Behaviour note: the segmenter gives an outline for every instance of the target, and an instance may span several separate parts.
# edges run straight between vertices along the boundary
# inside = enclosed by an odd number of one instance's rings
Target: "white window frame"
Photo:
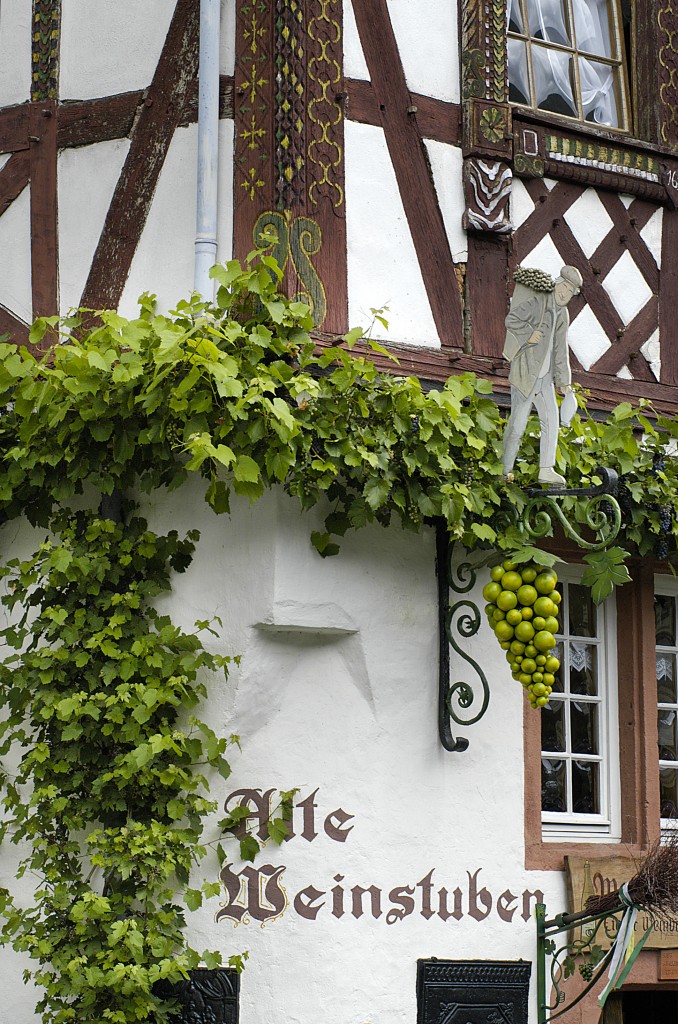
[[[672,597],[678,603],[678,580],[671,576],[663,575],[656,575],[654,579],[654,593],[659,595]],[[661,653],[678,654],[678,610],[677,608],[676,635],[676,646],[668,646],[656,647],[656,630],[654,639],[655,655]],[[661,829],[663,834],[674,833],[678,828],[678,818],[661,818]],[[675,710],[678,715],[678,703],[661,703],[657,700],[657,710],[664,709]],[[658,771],[663,767],[678,767],[678,757],[675,762],[658,759]]]
[[[613,595],[597,607],[597,636],[593,638],[581,638],[582,642],[596,646],[599,695],[599,727],[600,753],[594,757],[576,754],[570,750],[569,736],[561,759],[580,760],[596,760],[600,765],[600,800],[601,812],[597,814],[578,814],[568,811],[564,812],[542,811],[542,837],[545,842],[617,842],[621,840],[621,802],[620,779],[616,603]],[[557,566],[556,570],[562,584],[580,584],[584,567],[568,566]],[[568,622],[564,614],[560,617],[562,632],[556,636],[565,649],[570,639]],[[567,670],[568,658],[566,652],[562,665]],[[540,772],[542,757],[548,756],[548,751],[540,753]]]

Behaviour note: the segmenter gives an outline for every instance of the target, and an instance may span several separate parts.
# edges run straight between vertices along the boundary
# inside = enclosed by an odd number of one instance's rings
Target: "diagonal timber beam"
[[[175,130],[180,121],[191,85],[198,68],[199,6],[194,0],[178,0],[158,65],[133,134],[130,148],[113,196],[81,300],[82,306],[117,308],[149,212],[154,192]]]
[[[462,305],[451,253],[429,166],[424,142],[416,119],[416,105],[408,88],[386,0],[354,0],[353,7],[359,34],[372,85],[381,113],[381,122],[434,320],[443,347],[462,347]]]

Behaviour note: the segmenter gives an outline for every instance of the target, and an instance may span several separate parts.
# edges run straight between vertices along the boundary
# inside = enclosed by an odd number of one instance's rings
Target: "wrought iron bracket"
[[[554,518],[560,523],[567,536],[574,540],[580,548],[590,551],[601,551],[616,539],[621,525],[621,511],[615,496],[618,484],[618,476],[615,471],[606,467],[598,467],[595,472],[601,479],[601,485],[585,488],[530,487],[524,490],[529,499],[521,513],[518,523],[519,529],[531,540],[540,540],[552,532]],[[582,510],[585,524],[596,536],[595,542],[585,539],[557,502],[563,498],[586,499]]]
[[[538,1024],[550,1024],[580,1002],[598,984],[609,964],[614,953],[612,945],[597,961],[587,980],[587,984],[569,1003],[565,1004],[566,996],[562,986],[563,981],[574,971],[575,958],[589,955],[598,944],[597,937],[613,943],[619,926],[619,915],[624,913],[624,907],[620,902],[617,907],[603,913],[593,914],[584,911],[577,914],[562,913],[549,921],[546,917],[546,904],[536,904],[537,941],[537,970]],[[547,998],[547,974],[550,979],[554,999],[550,1003]],[[562,945],[558,945],[555,936],[566,932]],[[547,972],[547,961],[550,957],[550,968]]]
[[[439,662],[438,721],[440,741],[445,749],[451,752],[462,752],[468,748],[468,738],[452,736],[451,722],[466,726],[473,725],[481,719],[487,710],[490,694],[487,678],[478,664],[457,642],[456,634],[466,640],[477,634],[481,623],[480,609],[466,597],[451,604],[450,591],[460,595],[468,594],[476,583],[476,573],[470,562],[462,563],[453,572],[451,561],[453,550],[446,524],[440,521],[436,525],[436,544],[438,587],[439,631]],[[474,671],[478,678],[474,685],[480,684],[480,696],[470,683],[463,680],[451,682],[450,648]]]

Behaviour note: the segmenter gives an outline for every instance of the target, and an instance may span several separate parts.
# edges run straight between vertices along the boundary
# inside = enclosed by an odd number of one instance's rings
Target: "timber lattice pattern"
[[[61,0],[34,0],[33,7],[32,46],[32,73],[31,100],[37,102],[57,98],[58,88],[58,59],[61,13]]]
[[[276,161],[275,204],[278,209],[291,209],[298,200],[303,201],[306,191],[305,169],[306,131],[306,120],[305,116],[306,96],[305,82],[306,78],[306,32],[303,6],[301,0],[276,0],[275,39],[276,86],[275,95],[275,155]]]
[[[635,379],[651,383],[657,381],[643,348],[656,332],[658,317],[659,271],[656,262],[640,232],[659,208],[637,197],[627,208],[617,194],[602,190],[597,193],[612,223],[609,232],[587,258],[564,215],[586,191],[586,187],[567,182],[558,182],[550,191],[541,179],[533,179],[524,183],[536,208],[514,234],[511,269],[528,260],[534,247],[548,236],[565,264],[574,265],[581,271],[584,280],[582,294],[574,297],[568,307],[572,323],[586,304],[600,325],[610,344],[606,351],[588,368],[591,372],[610,375],[628,372]],[[621,259],[630,257],[652,295],[628,324],[624,322],[605,287],[605,278]],[[573,368],[582,368],[572,352]]]

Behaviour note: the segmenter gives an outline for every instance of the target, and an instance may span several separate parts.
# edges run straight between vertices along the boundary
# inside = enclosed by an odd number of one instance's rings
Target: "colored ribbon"
[[[652,927],[647,930],[637,944],[634,931],[638,911],[638,907],[633,903],[628,890],[628,884],[623,884],[619,891],[619,900],[626,907],[613,946],[613,953],[608,974],[608,983],[599,997],[599,1006],[604,1006],[609,994],[623,983],[628,975],[638,955],[650,934]]]

